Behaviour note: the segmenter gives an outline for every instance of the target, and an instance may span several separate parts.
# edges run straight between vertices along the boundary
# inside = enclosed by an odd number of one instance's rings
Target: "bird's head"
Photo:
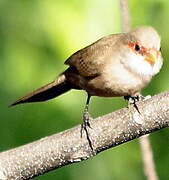
[[[160,37],[154,28],[147,26],[141,26],[126,34],[127,36],[124,35],[125,39],[126,37],[125,43],[127,48],[125,48],[130,50],[125,52],[125,57],[126,55],[128,60],[125,64],[125,62],[123,63],[129,67],[127,68],[129,68],[136,73],[146,75],[150,75],[152,76],[158,73],[161,67],[163,62],[160,50],[160,41],[161,41]]]

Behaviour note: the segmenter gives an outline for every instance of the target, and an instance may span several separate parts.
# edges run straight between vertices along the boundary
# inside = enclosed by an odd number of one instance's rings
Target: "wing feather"
[[[103,66],[106,60],[106,57],[110,56],[111,50],[113,50],[113,47],[116,42],[116,41],[121,34],[116,34],[116,36],[113,34],[104,37],[92,44],[78,51],[68,58],[65,62],[67,65],[75,67],[78,70],[79,74],[85,77],[91,76],[95,76],[100,73]]]

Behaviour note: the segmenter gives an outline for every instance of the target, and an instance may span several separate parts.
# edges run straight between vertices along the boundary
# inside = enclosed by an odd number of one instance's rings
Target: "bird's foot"
[[[91,128],[90,124],[90,120],[93,119],[90,115],[88,111],[85,111],[83,115],[83,122],[81,126],[82,128],[83,129],[87,127]]]
[[[139,93],[139,94],[134,95],[136,96],[124,96],[124,99],[127,100],[128,100],[128,107],[131,105],[133,105],[138,112],[140,114],[141,114],[137,105],[136,102],[140,101],[145,99],[145,97],[143,96]]]
[[[83,115],[83,123],[81,125],[81,137],[82,139],[83,129],[85,131],[88,142],[91,149],[93,151],[92,143],[89,137],[88,128],[87,130],[88,127],[91,128],[90,121],[91,120],[93,119],[90,115],[87,109],[85,109]]]

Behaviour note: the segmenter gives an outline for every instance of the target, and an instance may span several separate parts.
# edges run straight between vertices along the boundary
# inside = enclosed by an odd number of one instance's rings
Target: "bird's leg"
[[[82,138],[83,129],[86,133],[86,136],[89,143],[90,148],[93,150],[92,143],[89,137],[89,136],[88,132],[87,127],[90,127],[91,129],[90,122],[90,121],[92,118],[89,113],[88,109],[89,107],[89,103],[91,95],[88,93],[87,95],[87,99],[84,110],[83,115],[83,123],[81,125],[81,136]]]
[[[131,104],[134,105],[134,106],[138,112],[140,114],[141,114],[137,105],[136,106],[136,102],[143,100],[144,100],[145,97],[143,96],[139,93],[138,93],[133,96],[124,96],[124,99],[127,100],[128,100],[128,104],[130,107]]]
[[[83,128],[86,132],[88,126],[89,127],[91,128],[90,123],[90,121],[89,123],[90,119],[92,119],[90,115],[88,110],[89,108],[89,104],[91,95],[88,93],[87,95],[87,99],[84,110],[83,115],[83,123],[81,125],[81,137],[82,135]]]

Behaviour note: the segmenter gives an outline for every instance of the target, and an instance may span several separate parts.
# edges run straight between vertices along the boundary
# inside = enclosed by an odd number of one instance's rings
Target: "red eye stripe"
[[[147,53],[147,49],[143,46],[141,46],[141,52],[139,52],[143,55],[145,55]]]
[[[143,46],[139,46],[139,43],[137,42],[130,42],[129,44],[128,42],[128,47],[132,49],[133,51],[138,53],[142,55],[145,55],[147,51],[147,49]],[[136,45],[138,45],[140,49],[138,50],[135,49]]]
[[[136,43],[130,42],[132,43],[128,43],[129,48],[130,47],[134,47]]]

